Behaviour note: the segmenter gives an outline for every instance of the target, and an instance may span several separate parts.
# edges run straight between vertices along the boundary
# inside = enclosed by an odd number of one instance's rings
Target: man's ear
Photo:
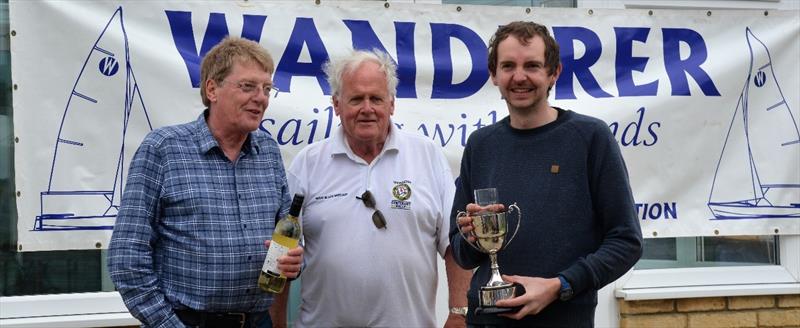
[[[562,65],[560,62],[551,76],[551,81],[550,85],[551,87],[555,84],[559,77],[562,71]]]
[[[204,82],[205,84],[205,88],[206,98],[208,98],[209,102],[214,103],[217,101],[217,97],[218,85],[213,79],[209,79]]]
[[[340,114],[340,105],[339,101],[340,101],[336,95],[333,95],[331,99],[331,100],[336,116],[339,116]]]

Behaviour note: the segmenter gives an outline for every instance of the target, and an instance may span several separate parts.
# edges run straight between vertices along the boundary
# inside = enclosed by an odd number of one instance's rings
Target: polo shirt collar
[[[198,143],[200,152],[204,154],[215,148],[220,148],[218,142],[211,133],[207,121],[209,110],[207,107],[199,116],[197,120],[194,123],[194,129],[196,132],[196,139]],[[249,133],[242,147],[243,154],[259,154],[260,149],[256,142],[252,142],[255,131]]]
[[[353,152],[349,145],[346,141],[346,137],[344,133],[344,128],[340,125],[332,136],[332,140],[333,144],[331,156],[341,155],[345,155],[355,162],[364,161]],[[385,153],[390,151],[399,152],[398,142],[396,137],[397,133],[396,130],[397,128],[391,120],[389,120],[390,127],[389,132],[383,146],[383,148],[380,153],[376,158],[380,158]]]

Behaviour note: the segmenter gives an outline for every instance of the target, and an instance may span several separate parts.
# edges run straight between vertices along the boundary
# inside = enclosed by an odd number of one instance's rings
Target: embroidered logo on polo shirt
[[[335,193],[326,195],[322,195],[314,197],[315,200],[326,200],[334,198],[339,198],[344,197],[348,195],[348,193],[344,192],[346,193]]]
[[[411,202],[407,200],[412,196],[412,190],[410,186],[411,182],[407,180],[402,181],[394,181],[394,186],[392,189],[392,194],[394,198],[391,202],[391,209],[397,209],[410,210]]]

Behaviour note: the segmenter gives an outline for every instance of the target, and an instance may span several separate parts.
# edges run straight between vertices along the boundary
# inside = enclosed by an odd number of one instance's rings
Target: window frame
[[[653,269],[635,269],[631,271],[615,283],[614,297],[628,301],[633,300],[645,300],[708,297],[727,296],[773,295],[796,294],[800,293],[800,257],[797,250],[800,250],[800,235],[785,235],[779,238],[779,251],[780,261],[778,265],[741,266]]]
[[[140,325],[139,321],[132,317],[125,306],[118,292],[98,292],[94,293],[78,293],[23,296],[0,297],[0,326],[10,328],[15,327],[19,328],[28,327],[52,327],[127,326]]]

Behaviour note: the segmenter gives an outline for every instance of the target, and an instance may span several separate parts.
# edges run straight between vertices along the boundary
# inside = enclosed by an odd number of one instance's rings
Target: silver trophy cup
[[[505,212],[493,213],[495,212],[482,212],[472,215],[472,220],[473,230],[469,233],[477,240],[473,243],[467,243],[479,251],[489,255],[491,264],[491,276],[486,285],[481,287],[479,294],[481,308],[495,308],[498,300],[506,299],[514,297],[517,286],[502,280],[497,261],[497,253],[508,246],[512,241],[519,229],[521,218],[521,212],[516,203],[509,206],[509,210]],[[508,217],[515,211],[517,215],[517,222],[516,227],[511,237],[506,240],[508,229]],[[464,212],[459,212],[457,217],[467,216],[468,214]],[[462,237],[468,241],[467,236],[462,233]],[[495,313],[502,311],[489,311]]]

